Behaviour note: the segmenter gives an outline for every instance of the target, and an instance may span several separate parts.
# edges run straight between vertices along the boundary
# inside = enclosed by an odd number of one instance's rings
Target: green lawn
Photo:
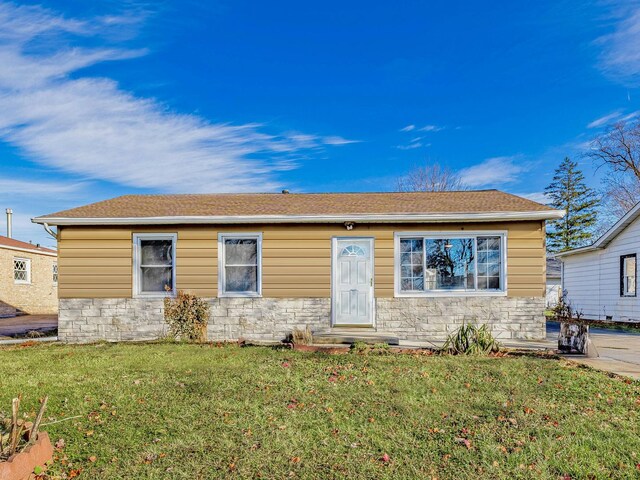
[[[9,411],[11,397],[22,392],[25,406],[33,413],[39,396],[49,394],[48,422],[79,416],[44,427],[55,440],[63,438],[65,446],[56,453],[56,461],[49,471],[54,478],[72,476],[80,469],[80,478],[345,478],[564,478],[637,478],[640,474],[640,385],[554,360],[527,357],[475,358],[396,355],[322,355],[265,348],[158,343],[78,346],[44,345],[0,349],[0,410]]]

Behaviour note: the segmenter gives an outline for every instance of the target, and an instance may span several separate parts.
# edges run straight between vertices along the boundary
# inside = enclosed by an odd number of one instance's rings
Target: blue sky
[[[248,191],[393,191],[396,178],[415,166],[434,161],[456,169],[473,188],[497,188],[539,199],[557,164],[567,155],[579,159],[593,137],[611,121],[635,116],[640,109],[640,3],[599,1],[477,2],[260,2],[256,1],[162,2],[119,1],[12,3],[0,2],[0,205],[14,208],[16,238],[52,245],[42,228],[31,224],[28,218],[126,193]],[[589,182],[597,188],[601,173],[581,159]]]

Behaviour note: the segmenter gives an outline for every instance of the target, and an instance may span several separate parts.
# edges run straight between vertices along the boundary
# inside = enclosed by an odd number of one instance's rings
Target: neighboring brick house
[[[57,281],[57,251],[4,236],[0,236],[0,317],[14,316],[18,311],[30,314],[55,314],[58,310]]]
[[[410,340],[440,340],[466,322],[487,323],[499,338],[545,338],[545,219],[560,218],[565,213],[511,194],[491,190],[485,191],[390,193],[314,194],[129,195],[33,219],[38,224],[57,226],[60,267],[60,311],[57,334],[61,340],[73,342],[156,338],[166,333],[162,298],[181,289],[208,299],[212,306],[208,332],[210,340],[252,339],[281,340],[295,328],[309,327],[316,331],[348,326]]]

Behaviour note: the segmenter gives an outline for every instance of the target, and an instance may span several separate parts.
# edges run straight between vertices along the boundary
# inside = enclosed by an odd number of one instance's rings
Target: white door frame
[[[375,238],[363,236],[341,236],[337,237],[333,236],[331,240],[331,327],[350,326],[364,328],[375,328],[376,324],[375,299]],[[336,314],[337,288],[336,279],[338,278],[337,271],[338,240],[368,241],[370,245],[370,263],[371,271],[370,294],[370,323],[359,325],[342,324],[336,323]]]

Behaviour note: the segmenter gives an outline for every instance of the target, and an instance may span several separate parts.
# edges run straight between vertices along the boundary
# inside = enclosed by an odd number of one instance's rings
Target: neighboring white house
[[[640,203],[633,208],[591,246],[579,248],[555,255],[563,262],[562,275],[562,288],[573,308],[582,313],[584,319],[619,321],[640,321],[640,300],[638,296],[637,275],[637,261],[640,254]]]
[[[554,257],[550,257],[548,256],[546,260],[546,307],[552,308],[557,305],[562,293],[561,282],[561,262]]]

